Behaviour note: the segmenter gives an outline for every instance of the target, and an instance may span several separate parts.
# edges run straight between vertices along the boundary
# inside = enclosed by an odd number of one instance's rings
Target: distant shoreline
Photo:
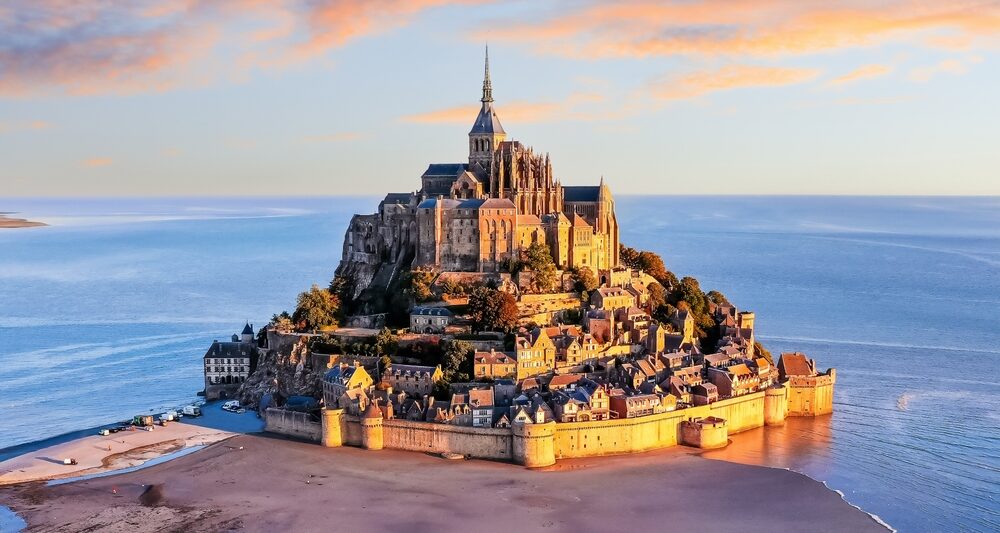
[[[47,224],[40,222],[19,218],[15,218],[6,216],[11,213],[4,213],[0,212],[0,229],[10,229],[48,226]]]

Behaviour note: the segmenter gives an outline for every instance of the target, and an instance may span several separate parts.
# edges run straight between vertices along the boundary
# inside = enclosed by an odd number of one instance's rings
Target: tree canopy
[[[517,326],[518,312],[517,303],[513,296],[505,292],[485,287],[477,287],[470,296],[468,306],[469,313],[471,317],[473,329],[477,331],[484,331],[488,330],[510,332]]]
[[[531,287],[534,292],[541,293],[552,292],[556,283],[556,268],[549,249],[546,245],[537,242],[532,244],[524,251],[522,260],[523,266],[532,272],[532,280]]]
[[[588,293],[598,288],[599,283],[592,270],[588,267],[584,266],[585,267],[574,267],[568,270],[574,283],[574,290],[583,293]]]
[[[292,316],[292,320],[300,330],[310,330],[333,326],[337,326],[340,313],[340,298],[329,291],[314,284],[308,291],[300,293],[297,299],[297,306]]]

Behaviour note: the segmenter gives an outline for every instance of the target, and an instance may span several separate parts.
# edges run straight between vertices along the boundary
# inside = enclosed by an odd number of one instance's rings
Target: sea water
[[[903,531],[995,531],[1000,529],[1000,368],[1000,198],[704,197],[617,197],[617,210],[623,243],[660,253],[674,273],[698,277],[704,290],[719,289],[742,309],[756,311],[757,335],[772,352],[801,351],[839,372],[833,416],[790,420],[784,427],[755,430],[736,437],[721,457],[800,471],[843,493],[847,500]],[[203,386],[201,358],[211,342],[239,332],[246,320],[259,326],[280,310],[292,310],[296,294],[314,283],[327,285],[341,254],[344,230],[353,212],[373,212],[379,198],[208,199],[204,198],[64,200],[0,199],[0,209],[52,224],[43,228],[0,230],[0,449],[190,402]]]

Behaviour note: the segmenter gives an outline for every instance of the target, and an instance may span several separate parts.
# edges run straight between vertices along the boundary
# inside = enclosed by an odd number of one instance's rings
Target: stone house
[[[426,366],[397,364],[393,363],[383,374],[382,381],[396,390],[400,390],[414,396],[421,396],[431,394],[435,383],[443,378],[443,374],[440,365],[434,367]]]
[[[478,351],[474,353],[473,360],[473,370],[475,378],[493,378],[493,379],[510,377],[517,375],[517,358],[512,354],[491,350],[489,351]]]
[[[630,395],[622,393],[610,396],[610,409],[613,417],[622,418],[631,418],[664,412],[665,408],[662,404],[662,397],[656,394],[638,394]]]
[[[518,335],[515,339],[515,345],[517,365],[516,379],[520,380],[548,372],[555,367],[555,355],[556,349],[554,344],[543,329],[536,328],[526,335]]]
[[[634,306],[635,302],[634,296],[622,287],[602,287],[592,292],[590,302],[595,308],[612,312],[617,309],[628,308]]]
[[[371,400],[365,390],[360,388],[355,388],[347,390],[337,398],[334,404],[327,403],[328,407],[332,406],[344,409],[346,413],[355,416],[361,416],[370,404]]]
[[[356,389],[369,389],[375,382],[362,365],[355,363],[350,365],[343,363],[336,365],[323,376],[323,391],[325,404],[329,406],[335,406],[343,394],[349,390]]]
[[[468,403],[471,409],[471,425],[474,427],[492,427],[494,415],[494,392],[492,388],[486,388],[484,389],[473,389],[468,392]]]
[[[450,323],[453,314],[448,309],[441,307],[423,307],[419,306],[413,308],[410,313],[410,331],[416,333],[443,333]]]
[[[205,393],[206,400],[212,400],[232,397],[254,369],[257,361],[257,346],[252,325],[247,323],[243,329],[241,335],[233,335],[231,342],[214,341],[203,357]]]
[[[713,383],[703,383],[691,387],[692,403],[697,406],[712,403],[719,399],[719,394],[718,389]]]
[[[717,387],[720,397],[725,398],[739,396],[756,391],[759,387],[759,377],[743,363],[735,364],[723,369],[712,367],[708,368],[707,374],[709,381]]]

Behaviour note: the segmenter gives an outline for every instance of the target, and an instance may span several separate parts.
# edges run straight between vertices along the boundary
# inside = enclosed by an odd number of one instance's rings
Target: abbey
[[[595,271],[619,265],[619,231],[611,192],[602,180],[597,186],[565,186],[555,178],[550,158],[515,140],[508,140],[494,107],[487,52],[480,110],[468,135],[469,162],[430,164],[421,177],[421,190],[411,193],[389,193],[373,215],[354,215],[345,238],[343,261],[372,265],[392,262],[447,271],[496,272],[509,260],[534,243],[547,245],[558,268],[588,267]]]

